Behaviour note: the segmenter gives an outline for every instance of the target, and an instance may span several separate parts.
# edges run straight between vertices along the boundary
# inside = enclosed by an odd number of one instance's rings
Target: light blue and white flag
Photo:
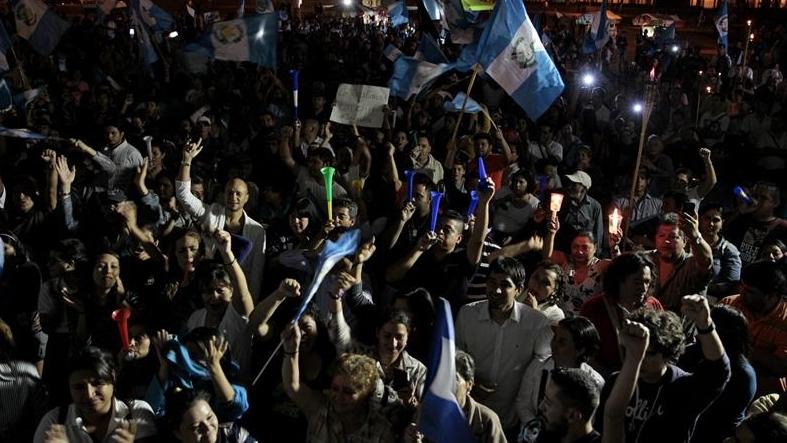
[[[309,304],[314,297],[318,289],[327,275],[339,261],[343,258],[356,253],[360,245],[361,233],[360,229],[353,229],[342,234],[339,239],[335,242],[328,240],[324,248],[319,255],[315,273],[308,290],[294,319],[295,323],[299,320],[306,310]]]
[[[175,22],[170,14],[150,0],[130,0],[129,7],[138,14],[143,23],[149,28],[152,34],[156,34],[169,31],[173,26]]]
[[[438,298],[436,305],[437,316],[428,364],[419,424],[419,430],[427,439],[436,443],[477,443],[470,428],[469,424],[455,396],[456,374],[456,366],[455,362],[456,354],[454,324],[449,303],[443,298]]]
[[[525,10],[524,3],[520,0],[498,0],[487,25],[479,41],[477,53],[478,61],[483,67],[486,73],[500,85],[525,111],[532,120],[537,120],[561,94],[564,88],[564,83],[556,67],[547,53],[536,31]]]
[[[392,27],[397,27],[409,23],[409,14],[404,0],[400,0],[402,1],[395,2],[388,6],[388,10],[390,21]]]
[[[245,0],[240,0],[240,3],[237,11],[236,18],[240,18],[244,17],[245,13]]]
[[[393,63],[399,58],[402,54],[401,50],[392,44],[390,42],[384,49],[384,53],[385,57]]]
[[[728,48],[728,5],[727,0],[721,0],[715,20],[715,25],[719,35],[718,38],[718,43],[723,45]]]
[[[256,3],[255,10],[257,14],[266,14],[275,12],[275,9],[272,0],[257,0]]]
[[[277,59],[278,25],[278,19],[277,14],[261,14],[238,19],[214,23],[207,35],[194,44],[187,46],[186,51],[194,51],[198,45],[210,58],[231,61],[249,61],[265,67],[275,67]]]
[[[606,0],[603,0],[600,11],[592,14],[590,31],[586,35],[583,44],[583,53],[590,54],[597,52],[607,44],[609,37],[606,10]]]
[[[3,126],[0,126],[0,136],[7,137],[24,139],[29,140],[44,140],[48,138],[47,136],[37,133],[25,128],[7,128]]]
[[[461,112],[462,108],[462,104],[465,98],[466,94],[463,92],[458,92],[454,99],[449,101],[444,102],[443,106],[445,111],[450,112]],[[468,97],[465,106],[465,113],[475,114],[481,112],[483,110],[480,104],[472,98]]]
[[[444,5],[442,0],[422,0],[425,9],[431,20],[436,21],[441,21],[445,16],[445,11]]]
[[[444,63],[436,64],[405,56],[401,56],[394,62],[393,73],[389,83],[390,94],[397,96],[405,100],[418,93],[425,87],[452,68],[452,65]]]
[[[421,60],[436,64],[444,63],[448,63],[449,61],[436,41],[428,34],[424,32],[422,35],[419,45],[415,54],[414,55],[414,59]]]
[[[48,55],[53,51],[68,28],[69,24],[59,16],[41,0],[18,0],[14,5],[14,13],[17,31],[18,35],[28,41],[35,51],[42,55]]]
[[[0,22],[0,73],[5,72],[11,70],[8,62],[8,53],[12,47],[12,43],[10,38],[2,22]]]

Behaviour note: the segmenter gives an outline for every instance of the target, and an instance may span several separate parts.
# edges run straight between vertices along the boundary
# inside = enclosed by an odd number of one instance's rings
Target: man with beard
[[[682,296],[686,294],[704,294],[713,274],[713,254],[711,248],[701,235],[695,215],[686,213],[679,217],[676,213],[669,213],[663,217],[658,227],[656,237],[656,250],[649,253],[649,257],[656,265],[654,269],[654,295],[666,308],[677,312],[680,308]],[[691,252],[685,252],[688,244]]]
[[[601,435],[594,430],[592,421],[600,400],[599,386],[590,374],[578,368],[556,368],[551,373],[550,380],[546,387],[544,397],[539,408],[542,421],[542,427],[535,442],[540,443],[601,443]]]
[[[519,427],[515,404],[520,384],[526,368],[534,358],[544,358],[550,354],[550,342],[552,335],[549,319],[541,313],[515,300],[525,287],[526,277],[524,266],[514,258],[500,257],[490,265],[490,273],[487,282],[487,300],[478,301],[465,306],[460,310],[456,324],[456,336],[457,348],[469,353],[477,363],[473,397],[498,414],[509,441],[516,441]]]
[[[248,282],[249,289],[253,297],[258,297],[261,289],[265,255],[266,241],[266,235],[263,226],[246,214],[244,207],[249,199],[249,192],[247,184],[244,180],[237,178],[230,179],[225,186],[224,199],[224,204],[218,203],[208,204],[201,201],[192,194],[190,170],[192,161],[202,150],[202,143],[189,143],[184,147],[181,167],[176,183],[176,197],[187,213],[200,222],[201,227],[209,233],[219,230],[224,230],[243,237],[252,242],[252,249],[244,262],[240,263]],[[214,255],[216,245],[212,237],[203,235],[206,246],[206,253],[209,258]]]

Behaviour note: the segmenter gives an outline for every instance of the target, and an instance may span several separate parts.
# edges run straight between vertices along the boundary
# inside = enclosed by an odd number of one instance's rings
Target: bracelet
[[[710,322],[707,328],[703,329],[697,327],[697,331],[699,335],[705,335],[709,334],[715,330],[715,324],[712,322]]]
[[[286,356],[293,356],[298,354],[299,352],[300,351],[296,350],[292,352],[288,352],[284,351],[283,354]]]
[[[191,166],[191,163],[189,162],[182,162],[181,165],[184,166]]]
[[[225,264],[226,267],[230,267],[231,266],[235,263],[237,262],[237,257],[233,257],[235,258],[230,262]]]

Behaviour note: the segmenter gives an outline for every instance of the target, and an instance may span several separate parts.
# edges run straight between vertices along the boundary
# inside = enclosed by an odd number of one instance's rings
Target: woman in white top
[[[87,347],[72,360],[69,372],[69,386],[72,402],[69,406],[56,408],[50,411],[42,418],[35,432],[33,443],[75,443],[112,442],[123,443],[153,441],[157,433],[152,408],[145,401],[132,401],[127,404],[115,397],[114,392],[117,374],[115,364],[110,354],[94,347]]]
[[[578,368],[589,373],[599,385],[599,391],[603,388],[604,380],[588,363],[598,351],[600,346],[600,337],[595,327],[591,321],[583,317],[575,317],[561,320],[557,325],[553,327],[554,334],[550,344],[552,355],[544,360],[533,360],[529,365],[522,379],[516,403],[517,411],[522,427],[519,440],[523,442],[522,435],[532,435],[531,429],[541,426],[538,418],[538,407],[543,398],[552,370],[559,367],[572,368]]]
[[[545,260],[540,263],[535,271],[531,274],[526,291],[522,296],[523,298],[522,302],[546,315],[554,324],[563,319],[565,315],[563,311],[560,307],[564,300],[564,279],[563,270],[561,266],[548,260]]]

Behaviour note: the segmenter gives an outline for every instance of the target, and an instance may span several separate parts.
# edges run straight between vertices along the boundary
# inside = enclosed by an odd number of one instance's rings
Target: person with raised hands
[[[233,178],[228,181],[224,190],[224,203],[206,203],[194,196],[191,190],[191,164],[203,149],[202,138],[195,142],[186,143],[183,149],[183,158],[178,176],[175,184],[177,201],[183,206],[184,210],[194,218],[198,220],[204,232],[213,232],[217,230],[221,230],[244,237],[252,242],[252,250],[241,266],[246,276],[251,293],[255,297],[260,294],[265,257],[266,239],[266,233],[264,227],[245,212],[244,207],[249,199],[249,188],[246,182],[239,178]],[[203,233],[205,245],[205,252],[207,257],[213,257],[216,251],[217,245],[213,239]]]
[[[623,420],[625,441],[634,442],[690,442],[698,417],[721,393],[729,380],[731,372],[730,363],[712,320],[707,298],[699,295],[687,295],[682,298],[681,310],[685,319],[696,326],[698,341],[702,350],[703,360],[691,374],[676,366],[675,362],[683,351],[685,339],[682,321],[676,314],[668,311],[639,310],[629,317],[628,321],[639,323],[648,329],[650,338],[631,397],[626,406]],[[602,404],[606,404],[612,393],[612,388],[621,374],[631,378],[631,373],[623,372],[610,377],[602,394]],[[623,339],[630,340],[636,334],[628,324],[624,327]],[[639,352],[639,345],[623,343],[624,350],[632,353]],[[608,414],[613,421],[620,422],[619,408],[617,413]],[[596,425],[602,427],[603,420],[596,419]]]

